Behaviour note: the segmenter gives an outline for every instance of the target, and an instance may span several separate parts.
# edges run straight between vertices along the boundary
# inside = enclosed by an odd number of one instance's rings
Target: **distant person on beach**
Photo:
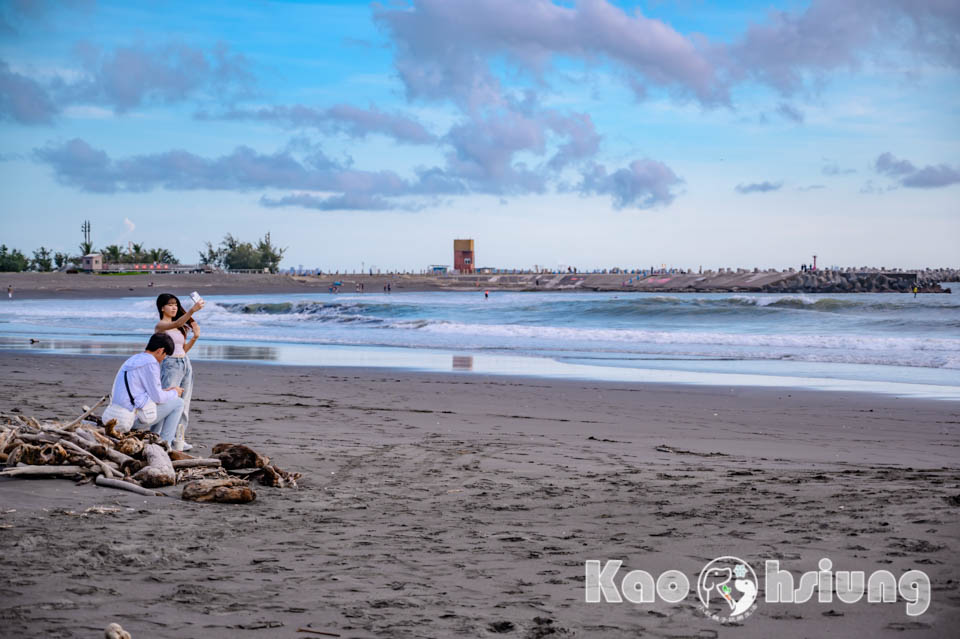
[[[488,299],[489,297],[489,290],[485,290],[484,293],[485,299]]]
[[[8,294],[8,299],[13,299],[13,295],[14,289],[12,285],[13,284],[9,285],[7,290]]]
[[[139,415],[132,428],[136,430],[148,429],[160,435],[163,440],[172,443],[184,408],[183,389],[176,386],[161,388],[161,363],[174,352],[175,346],[170,336],[165,333],[155,333],[148,341],[145,351],[128,358],[120,368],[113,383],[111,404],[116,405],[128,411],[136,411],[145,407],[151,401],[156,404],[156,415],[150,423],[141,422]]]
[[[916,298],[919,291],[919,289],[917,285],[914,285],[912,288],[912,293],[913,291],[914,298]]]
[[[192,306],[188,312],[184,310],[178,298],[171,294],[165,293],[158,296],[156,304],[160,319],[155,328],[155,333],[163,333],[170,337],[174,345],[174,350],[161,364],[161,382],[164,387],[181,387],[183,406],[176,430],[173,445],[174,450],[183,451],[190,450],[193,446],[186,442],[185,434],[189,421],[189,408],[192,395],[193,379],[192,365],[187,354],[199,338],[199,327],[192,314],[204,307],[202,298]],[[192,335],[191,339],[187,340],[188,328]]]

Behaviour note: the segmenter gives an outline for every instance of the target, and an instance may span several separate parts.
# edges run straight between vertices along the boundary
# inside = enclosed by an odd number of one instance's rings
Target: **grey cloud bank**
[[[43,87],[29,77],[12,71],[6,62],[0,60],[0,119],[9,120],[28,125],[43,124],[51,123],[59,112],[59,108],[55,105]]]
[[[785,94],[791,94],[805,87],[811,77],[815,79],[832,70],[857,67],[877,51],[904,50],[916,60],[956,67],[960,62],[958,35],[960,31],[960,4],[940,0],[814,0],[800,12],[770,11],[766,23],[752,25],[740,40],[731,46],[728,54],[734,62],[731,73],[734,78],[749,77],[773,87]]]
[[[742,194],[761,193],[776,191],[782,188],[783,184],[782,182],[775,182],[764,181],[759,183],[740,184],[735,187],[735,191]]]
[[[276,198],[263,196],[259,202],[267,207],[295,206],[323,210],[391,209],[414,210],[423,207],[422,203],[394,199],[410,196],[446,196],[473,193],[488,194],[544,192],[547,180],[541,174],[500,164],[501,169],[515,173],[507,189],[482,171],[472,172],[475,167],[452,164],[445,169],[437,167],[417,169],[415,179],[406,179],[392,171],[363,171],[340,165],[314,146],[298,156],[290,149],[305,146],[295,144],[286,150],[265,155],[245,146],[237,147],[232,153],[214,158],[206,158],[181,150],[115,159],[81,139],[74,139],[62,144],[51,144],[34,150],[33,159],[50,167],[56,180],[62,184],[92,193],[143,192],[160,188],[170,190],[228,190],[242,192],[260,189],[288,189],[302,192]],[[644,208],[673,201],[671,187],[681,182],[669,167],[651,160],[641,160],[608,176],[604,167],[596,166],[584,179],[580,193],[612,195],[615,206]],[[301,191],[320,191],[334,195],[318,195]]]
[[[408,6],[394,8],[378,7],[374,15],[397,45],[396,68],[411,98],[443,99],[450,98],[467,107],[476,107],[498,97],[502,90],[483,56],[506,53],[519,67],[538,76],[549,68],[553,56],[560,54],[583,58],[601,55],[622,64],[658,86],[675,87],[691,92],[704,102],[724,102],[727,98],[725,89],[717,84],[717,71],[707,54],[692,41],[662,22],[638,14],[631,16],[602,0],[586,0],[571,8],[554,4],[546,0],[515,2],[508,0],[478,0],[467,2],[451,2],[444,0],[420,0]]]
[[[853,174],[856,173],[856,169],[847,169],[841,168],[835,161],[822,166],[821,173],[826,176],[833,176]]]
[[[376,18],[396,44],[395,67],[411,98],[450,99],[470,109],[498,98],[502,90],[486,58],[503,54],[518,67],[541,80],[557,55],[590,61],[601,56],[623,66],[628,84],[642,95],[647,84],[692,96],[705,105],[729,104],[730,87],[743,81],[759,81],[789,96],[830,70],[857,67],[878,50],[923,51],[922,60],[953,67],[960,65],[960,5],[939,0],[815,0],[798,12],[769,11],[766,22],[752,25],[733,43],[712,42],[698,34],[685,36],[659,20],[645,17],[638,8],[629,13],[603,0],[583,0],[572,6],[561,6],[547,0],[473,0],[454,3],[448,0],[417,0],[403,5],[375,8]],[[783,104],[779,112],[786,118],[803,119],[796,108]]]
[[[431,133],[419,122],[412,118],[399,114],[384,112],[372,106],[366,109],[347,104],[339,104],[323,109],[302,105],[280,105],[255,109],[233,109],[217,115],[201,112],[196,115],[200,119],[251,120],[275,122],[290,128],[312,128],[331,133],[343,133],[351,137],[361,138],[371,134],[381,134],[389,136],[400,142],[416,144],[429,144],[437,142],[437,137]]]
[[[560,56],[594,65],[599,59],[613,61],[625,83],[640,95],[655,87],[680,100],[693,100],[706,107],[731,106],[731,88],[748,83],[761,83],[786,96],[815,86],[825,72],[856,67],[879,52],[917,50],[903,57],[955,68],[960,62],[960,4],[931,0],[815,0],[794,11],[773,11],[729,42],[713,41],[697,33],[684,34],[636,9],[626,11],[604,0],[559,4],[547,0],[415,0],[406,4],[374,5],[374,20],[394,44],[393,64],[410,101],[449,101],[459,110],[459,120],[445,132],[431,130],[415,118],[399,112],[348,104],[239,106],[237,100],[252,95],[254,80],[249,61],[221,44],[208,51],[181,44],[122,46],[106,51],[84,42],[76,46],[80,79],[39,80],[14,71],[0,60],[0,118],[30,125],[52,124],[67,104],[102,104],[121,114],[148,105],[194,101],[214,110],[197,110],[196,118],[248,120],[357,138],[380,134],[403,144],[431,145],[440,153],[439,166],[411,168],[407,178],[392,171],[359,170],[333,162],[322,151],[262,153],[241,145],[230,154],[210,159],[181,149],[114,159],[80,139],[36,149],[33,158],[50,166],[58,182],[90,192],[147,191],[153,189],[285,189],[299,192],[259,201],[266,207],[295,206],[320,210],[411,208],[396,198],[469,194],[516,195],[545,193],[574,174],[580,181],[575,190],[585,195],[609,195],[615,208],[648,208],[672,204],[684,179],[664,163],[650,157],[609,169],[598,161],[603,139],[589,114],[543,107],[536,90],[502,86],[493,65],[505,60],[544,95],[551,91],[547,76]],[[939,188],[959,181],[958,170],[944,164],[919,168],[886,152],[873,167],[905,188]],[[804,113],[791,102],[781,101],[774,111],[789,122],[804,123]],[[782,181],[736,185],[742,195],[780,190]],[[833,163],[822,168],[824,176],[851,173]]]
[[[612,196],[616,209],[634,206],[638,208],[649,208],[661,205],[668,205],[674,200],[675,196],[671,189],[684,181],[668,167],[659,161],[646,159],[634,161],[628,168],[620,169],[609,175],[603,165],[597,165],[583,175],[583,181],[579,189],[584,194],[607,194]]]
[[[960,170],[945,164],[929,165],[919,169],[909,160],[899,159],[889,152],[884,152],[875,160],[874,167],[877,173],[896,179],[900,185],[909,188],[940,188],[960,183]]]
[[[780,103],[777,108],[777,113],[786,119],[798,123],[802,123],[805,118],[803,112],[789,104],[785,103]]]
[[[86,102],[109,105],[120,114],[148,102],[169,103],[180,102],[204,92],[217,99],[228,99],[231,93],[246,95],[252,89],[253,77],[246,59],[242,54],[231,54],[226,44],[218,44],[210,53],[182,44],[170,44],[158,47],[126,46],[105,52],[90,43],[79,43],[76,48],[86,74],[84,79],[74,84],[56,88],[54,92],[71,102]]]
[[[119,47],[111,51],[103,51],[88,42],[76,45],[76,54],[81,66],[80,78],[70,81],[58,76],[41,82],[11,70],[5,61],[0,60],[0,118],[13,120],[22,124],[52,124],[64,107],[77,104],[105,105],[120,114],[150,103],[169,104],[203,97],[220,101],[228,101],[252,93],[253,77],[246,60],[241,54],[234,54],[222,43],[209,52],[181,44],[174,44],[151,48],[139,45]]]

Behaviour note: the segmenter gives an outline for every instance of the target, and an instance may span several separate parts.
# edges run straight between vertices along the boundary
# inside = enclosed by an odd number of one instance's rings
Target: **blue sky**
[[[285,267],[416,269],[451,261],[452,238],[474,237],[480,265],[505,267],[560,266],[786,267],[808,262],[814,252],[822,265],[957,266],[960,261],[960,5],[936,0],[842,0],[803,2],[433,0],[375,4],[356,2],[51,2],[21,0],[0,2],[0,242],[23,249],[77,250],[82,220],[91,220],[95,245],[134,242],[169,248],[184,262],[194,262],[199,249],[229,233],[252,241],[267,232],[287,251]]]

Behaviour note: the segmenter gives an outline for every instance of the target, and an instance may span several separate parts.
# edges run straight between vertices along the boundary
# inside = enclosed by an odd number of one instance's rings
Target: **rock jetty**
[[[894,292],[911,293],[915,284],[921,293],[951,293],[950,289],[941,287],[941,282],[960,282],[960,269],[929,269],[917,271],[896,271],[883,269],[847,268],[815,271],[724,269],[700,272],[628,273],[495,274],[451,275],[436,278],[439,288],[458,289],[482,288],[516,290],[573,290],[671,292],[755,292],[778,293],[867,293]],[[398,278],[396,289],[405,289],[403,278]]]

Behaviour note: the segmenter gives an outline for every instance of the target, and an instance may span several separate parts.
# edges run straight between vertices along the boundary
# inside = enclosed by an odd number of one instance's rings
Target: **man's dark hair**
[[[150,338],[146,347],[145,351],[154,351],[160,348],[163,348],[167,356],[171,356],[173,354],[175,347],[173,339],[167,333],[155,333]]]

